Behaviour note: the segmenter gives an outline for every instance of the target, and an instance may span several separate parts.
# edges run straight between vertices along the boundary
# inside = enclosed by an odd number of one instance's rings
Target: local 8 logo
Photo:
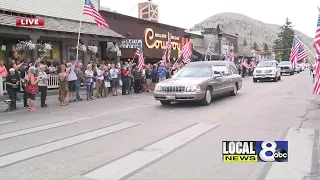
[[[268,142],[266,141],[261,143],[261,150],[259,154],[260,159],[266,162],[272,162],[276,161],[279,162],[283,162],[288,159],[288,155],[287,151],[281,148],[278,148],[277,150],[277,143],[273,141]]]

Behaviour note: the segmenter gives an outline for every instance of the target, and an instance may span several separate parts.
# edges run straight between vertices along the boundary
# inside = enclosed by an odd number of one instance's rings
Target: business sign
[[[144,32],[144,38],[145,44],[147,48],[151,49],[155,48],[156,49],[164,49],[167,45],[169,39],[170,33],[171,32],[167,32],[167,34],[156,33],[152,28],[146,28]],[[180,51],[182,47],[182,43],[181,42],[182,38],[175,36],[171,35],[171,41],[172,49],[174,50],[178,50]],[[173,42],[175,41],[180,41],[178,42]]]
[[[224,162],[288,162],[288,141],[222,141],[222,154]]]
[[[16,26],[44,26],[44,18],[17,18],[16,21]]]
[[[129,49],[137,49],[138,47],[142,47],[142,40],[140,39],[126,39],[125,41],[124,39],[120,45],[120,48]]]

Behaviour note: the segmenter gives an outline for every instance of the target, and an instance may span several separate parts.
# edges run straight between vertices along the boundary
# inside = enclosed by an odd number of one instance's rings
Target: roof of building
[[[52,31],[63,32],[74,33],[78,33],[79,29],[79,21],[63,19],[59,18],[51,17],[41,17],[45,19],[44,20],[45,25],[42,27],[20,27],[23,28],[31,28],[35,29]],[[124,38],[123,36],[110,29],[103,28],[99,28],[95,23],[83,22],[82,21],[81,29],[81,33],[84,34],[102,36],[112,37],[119,38]],[[0,14],[0,25],[16,27],[16,18],[20,18],[17,16],[10,15],[4,14]]]

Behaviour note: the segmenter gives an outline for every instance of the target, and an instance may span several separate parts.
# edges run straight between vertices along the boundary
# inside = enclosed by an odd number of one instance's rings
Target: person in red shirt
[[[28,84],[25,89],[26,93],[27,91],[27,96],[29,107],[29,111],[35,111],[34,105],[35,97],[37,92],[37,88],[38,78],[35,77],[36,69],[34,67],[30,67],[28,71]]]
[[[124,68],[123,66],[121,73],[122,89],[122,95],[127,95],[129,93],[128,84],[129,84],[128,80],[128,76],[127,72],[128,73],[125,66]]]

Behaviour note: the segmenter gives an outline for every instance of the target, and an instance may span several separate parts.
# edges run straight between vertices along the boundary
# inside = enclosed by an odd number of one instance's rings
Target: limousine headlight
[[[156,92],[160,92],[161,90],[161,86],[157,84],[156,85],[154,91]]]
[[[186,86],[186,92],[200,92],[200,86]]]

